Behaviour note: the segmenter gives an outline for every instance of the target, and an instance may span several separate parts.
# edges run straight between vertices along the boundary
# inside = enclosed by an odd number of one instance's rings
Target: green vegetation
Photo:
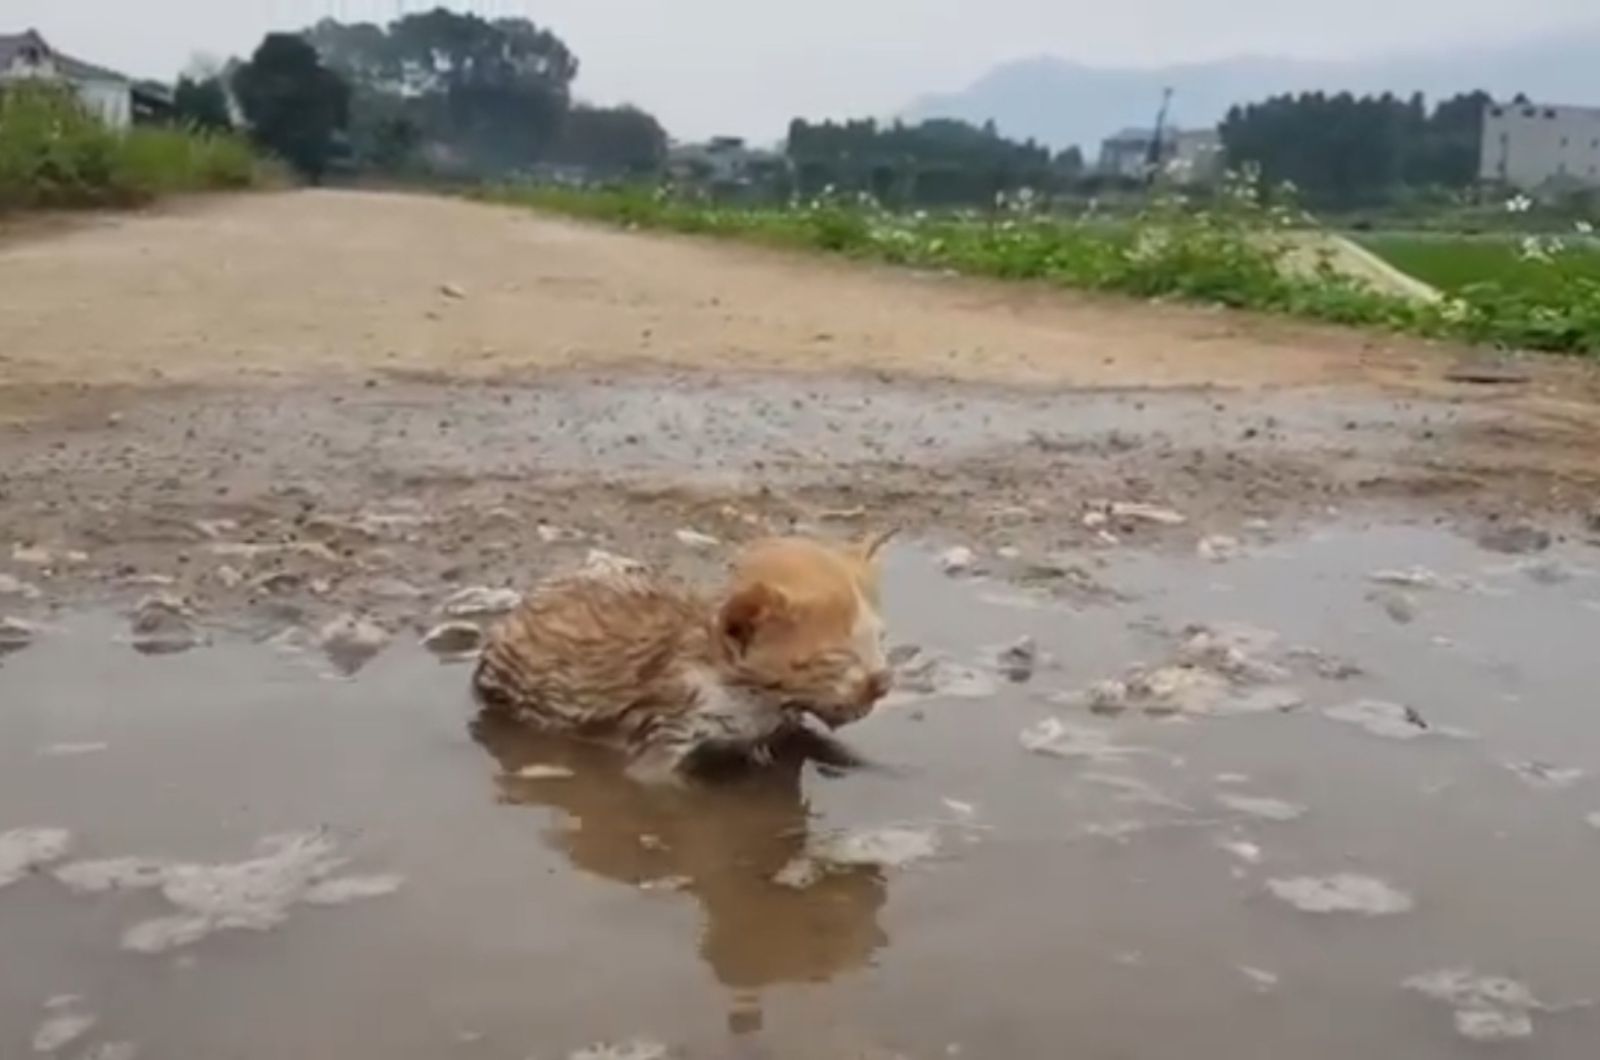
[[[138,205],[167,194],[246,187],[258,182],[258,161],[245,141],[231,135],[174,128],[137,127],[124,133],[113,132],[83,110],[72,95],[50,86],[16,86],[0,94],[0,210]]]
[[[1358,241],[1397,268],[1449,294],[1458,294],[1475,283],[1494,282],[1510,289],[1538,293],[1563,283],[1568,272],[1600,278],[1600,244],[1578,232],[1569,238],[1508,237],[1500,236],[1449,236],[1429,234],[1384,234],[1365,235]]]
[[[1070,220],[1031,211],[1025,196],[997,214],[889,214],[865,199],[824,198],[784,208],[756,209],[721,207],[640,189],[580,190],[530,186],[504,186],[480,191],[480,197],[609,223],[738,238],[780,246],[827,251],[864,259],[1154,298],[1180,299],[1509,347],[1600,354],[1600,273],[1569,266],[1565,250],[1541,245],[1546,260],[1531,263],[1550,272],[1548,285],[1516,287],[1494,280],[1467,285],[1440,302],[1417,301],[1377,292],[1323,263],[1312,270],[1284,268],[1306,217],[1287,203],[1273,203],[1250,181],[1229,187],[1208,209],[1199,210],[1175,199],[1159,200],[1134,218],[1108,221],[1090,215]]]

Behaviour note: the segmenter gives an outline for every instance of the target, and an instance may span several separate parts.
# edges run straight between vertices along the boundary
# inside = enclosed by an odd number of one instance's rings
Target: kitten
[[[866,716],[891,687],[878,608],[878,555],[889,533],[844,548],[798,537],[757,541],[737,558],[729,585],[718,599],[708,599],[631,561],[595,552],[579,571],[548,579],[493,630],[472,682],[482,703],[532,725],[621,745],[633,754],[639,776],[677,773],[703,757],[729,753],[764,760],[777,740],[801,725],[807,713],[833,729]]]

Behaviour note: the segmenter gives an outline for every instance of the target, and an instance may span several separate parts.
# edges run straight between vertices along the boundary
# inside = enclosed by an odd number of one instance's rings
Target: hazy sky
[[[775,140],[791,116],[886,115],[925,92],[958,89],[1000,61],[1048,53],[1100,65],[1147,65],[1258,52],[1335,58],[1493,42],[1557,31],[1600,21],[1595,0],[1228,0],[655,0],[477,0],[448,4],[490,15],[524,14],[558,32],[581,58],[578,95],[600,103],[633,101],[657,113],[674,135],[688,138],[723,132]],[[33,26],[67,54],[138,75],[170,78],[195,53],[246,54],[268,28],[299,28],[327,14],[348,20],[389,18],[397,11],[437,6],[420,0],[0,0],[0,30]]]

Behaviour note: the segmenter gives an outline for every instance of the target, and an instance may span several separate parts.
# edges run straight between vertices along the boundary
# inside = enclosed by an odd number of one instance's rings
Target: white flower
[[[1574,225],[1575,229],[1579,234],[1586,235],[1594,234],[1595,228],[1594,224],[1586,220],[1577,220]]]
[[[1532,208],[1533,204],[1532,200],[1525,195],[1519,193],[1505,202],[1506,212],[1518,214],[1527,212]]]
[[[1520,256],[1523,260],[1534,261],[1550,261],[1549,252],[1536,236],[1527,236],[1521,240]]]

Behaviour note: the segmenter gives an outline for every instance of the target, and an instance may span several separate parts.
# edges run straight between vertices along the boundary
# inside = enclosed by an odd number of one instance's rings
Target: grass
[[[1522,240],[1495,236],[1469,237],[1399,234],[1363,237],[1358,241],[1392,265],[1448,294],[1457,294],[1475,283],[1494,282],[1519,290],[1535,292],[1548,289],[1560,280],[1559,270],[1553,270],[1539,250],[1530,257]],[[1577,237],[1565,241],[1560,255],[1564,268],[1600,278],[1600,244]],[[1541,239],[1536,245],[1542,250],[1548,241]]]
[[[1247,180],[1229,188],[1204,210],[1174,200],[1159,201],[1132,219],[1063,218],[1022,213],[998,215],[894,215],[863,202],[827,200],[779,208],[727,207],[675,197],[659,189],[586,190],[527,185],[480,188],[475,197],[618,225],[723,237],[850,256],[855,258],[1008,279],[1035,280],[1150,299],[1183,300],[1511,348],[1600,355],[1600,275],[1571,249],[1540,241],[1536,260],[1500,261],[1494,272],[1463,272],[1458,283],[1434,282],[1450,296],[1431,303],[1378,291],[1325,265],[1311,270],[1285,268],[1295,229],[1308,221],[1287,203],[1275,203]],[[1377,252],[1409,272],[1427,264],[1401,265],[1400,241]],[[1449,243],[1423,252],[1441,269],[1454,251]]]
[[[263,171],[256,155],[241,137],[174,128],[137,127],[122,133],[111,130],[84,111],[70,94],[49,86],[11,86],[0,95],[0,212],[41,209],[134,206],[171,194],[250,187],[260,181]]]

